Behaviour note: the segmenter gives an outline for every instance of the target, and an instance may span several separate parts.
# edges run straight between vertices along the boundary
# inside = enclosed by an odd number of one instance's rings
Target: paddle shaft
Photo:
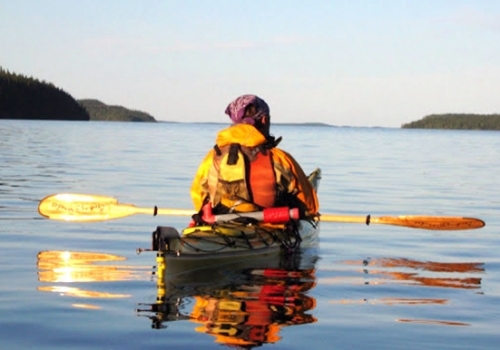
[[[325,214],[327,215],[320,215],[321,221],[330,222],[357,223],[363,223],[367,225],[375,224],[401,226],[405,227],[430,230],[464,230],[483,228],[485,225],[484,221],[475,218],[463,217],[418,216],[392,216],[372,217],[371,215],[363,216],[337,215]]]

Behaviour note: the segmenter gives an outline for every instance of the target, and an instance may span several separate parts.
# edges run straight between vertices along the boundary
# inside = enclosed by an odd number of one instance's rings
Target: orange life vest
[[[259,207],[286,206],[299,208],[304,216],[317,215],[319,206],[316,192],[300,166],[290,154],[276,147],[281,138],[269,140],[251,124],[235,124],[217,133],[216,147],[209,151],[201,163],[191,186],[191,195],[195,209],[199,212],[208,199],[214,207],[222,203],[226,208],[231,208],[235,211],[259,211]],[[231,144],[238,144],[231,151]]]
[[[271,153],[262,146],[252,147],[243,146],[237,143],[234,143],[220,147],[216,145],[212,165],[209,172],[207,184],[211,202],[214,207],[220,203],[227,208],[239,212],[253,211],[274,206],[277,196],[277,189],[276,178]]]

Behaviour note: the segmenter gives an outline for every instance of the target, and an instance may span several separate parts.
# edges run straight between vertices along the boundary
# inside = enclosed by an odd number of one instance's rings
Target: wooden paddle
[[[121,218],[137,214],[161,215],[182,216],[193,216],[193,210],[171,209],[145,208],[140,208],[130,204],[124,204],[118,203],[118,200],[114,198],[100,195],[74,194],[65,193],[67,194],[57,194],[48,196],[41,200],[38,207],[38,211],[41,215],[50,219],[66,221],[84,222],[101,221]]]
[[[401,226],[412,228],[432,230],[464,230],[481,228],[485,226],[484,221],[476,218],[461,217],[435,216],[391,216],[373,217],[369,216],[333,215],[326,214],[320,216],[321,221],[332,222],[357,223],[390,225]]]
[[[115,198],[99,195],[75,194],[66,193],[47,196],[39,202],[38,210],[41,215],[50,219],[66,221],[85,222],[101,221],[121,218],[136,214],[183,216],[191,216],[195,213],[191,210],[151,208],[140,208],[130,204],[120,204]],[[476,229],[485,226],[484,221],[475,218],[459,217],[417,216],[399,216],[395,217],[387,216],[380,217],[337,215],[324,214],[319,216],[321,221],[328,222],[358,223],[392,225],[431,230],[461,230]],[[258,218],[263,216],[258,213],[249,213],[251,217]],[[216,215],[216,219],[224,219],[225,215]],[[229,214],[233,219],[235,214]],[[244,216],[242,212],[239,216]]]

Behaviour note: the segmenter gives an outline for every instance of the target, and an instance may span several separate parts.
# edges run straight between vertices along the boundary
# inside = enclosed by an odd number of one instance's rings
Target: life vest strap
[[[227,165],[235,165],[237,162],[239,157],[238,153],[239,153],[240,148],[239,144],[235,143],[234,143],[230,145],[230,147],[227,160]]]

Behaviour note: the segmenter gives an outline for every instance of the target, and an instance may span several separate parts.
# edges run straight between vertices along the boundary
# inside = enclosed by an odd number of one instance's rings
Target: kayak
[[[234,258],[242,259],[253,258],[257,255],[272,255],[295,252],[300,248],[312,246],[317,243],[319,232],[319,218],[314,218],[303,220],[291,220],[281,223],[267,223],[246,217],[246,213],[220,215],[220,217],[231,216],[230,220],[218,221],[205,225],[185,228],[179,233],[174,227],[158,226],[152,235],[152,250],[157,252],[157,261],[174,261],[179,260],[192,261],[194,266],[200,266],[202,260],[225,260],[234,262]],[[317,190],[322,171],[318,168],[309,175],[309,180],[313,186]]]

